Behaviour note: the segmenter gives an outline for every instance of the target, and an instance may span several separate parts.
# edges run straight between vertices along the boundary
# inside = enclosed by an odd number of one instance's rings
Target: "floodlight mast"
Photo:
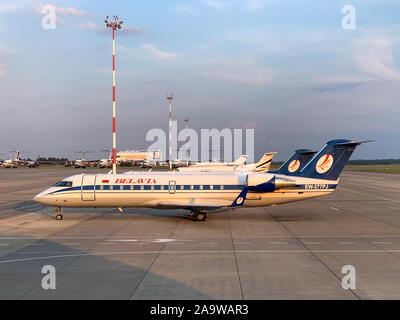
[[[115,30],[120,29],[121,29],[121,25],[123,24],[123,21],[119,21],[119,17],[115,15],[113,16],[114,20],[115,21],[109,22],[109,17],[108,15],[104,21],[106,24],[106,28],[112,30],[113,42],[113,158],[112,173],[116,175],[116,110],[115,89]]]

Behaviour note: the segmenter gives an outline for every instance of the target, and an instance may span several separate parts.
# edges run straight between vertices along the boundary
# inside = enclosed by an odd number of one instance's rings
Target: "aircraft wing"
[[[205,204],[192,204],[172,203],[160,203],[156,205],[158,206],[157,207],[161,209],[177,209],[196,210],[209,210],[220,209],[226,207],[227,207],[227,205],[223,205]]]
[[[169,209],[175,209],[198,210],[208,210],[226,208],[242,207],[246,198],[248,192],[248,188],[244,188],[235,199],[233,202],[231,200],[211,199],[198,199],[194,198],[184,199],[179,199],[182,201],[172,200],[154,200],[143,203],[142,205],[147,206]]]
[[[163,200],[156,201],[155,206],[160,208],[171,209],[181,209],[194,210],[198,209],[205,210],[218,209],[229,206],[232,202],[218,199],[207,199],[207,201],[203,201],[198,199],[188,199],[187,201],[183,201]]]

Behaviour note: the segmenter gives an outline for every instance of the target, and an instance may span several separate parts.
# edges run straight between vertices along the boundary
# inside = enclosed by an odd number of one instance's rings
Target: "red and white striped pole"
[[[167,98],[169,101],[169,166],[171,172],[172,170],[172,101],[174,98],[172,92]]]
[[[116,111],[115,78],[115,30],[117,29],[121,29],[121,24],[124,22],[120,21],[117,21],[120,19],[116,16],[114,16],[114,22],[109,22],[108,20],[108,16],[107,16],[105,21],[106,25],[106,27],[112,29],[113,43],[113,156],[112,173],[116,175]]]
[[[186,127],[186,165],[189,166],[189,132],[188,130],[189,118],[187,118],[185,119]]]

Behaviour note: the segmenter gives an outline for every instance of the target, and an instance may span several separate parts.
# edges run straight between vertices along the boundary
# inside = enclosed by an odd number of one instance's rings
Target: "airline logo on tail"
[[[291,173],[295,172],[299,169],[300,165],[300,161],[297,159],[295,160],[294,160],[289,164],[288,171]]]
[[[332,155],[328,154],[325,154],[320,158],[316,164],[316,171],[320,174],[322,174],[326,172],[331,168],[333,163],[333,159]]]

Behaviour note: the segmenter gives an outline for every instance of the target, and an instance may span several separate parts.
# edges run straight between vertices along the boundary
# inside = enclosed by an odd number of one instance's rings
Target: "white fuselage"
[[[244,188],[250,188],[242,206],[247,207],[265,206],[301,200],[329,194],[336,188],[338,181],[323,180],[263,173],[234,172],[220,173],[207,173],[195,172],[191,173],[169,172],[146,172],[140,171],[116,175],[106,174],[88,175],[84,174],[76,175],[66,178],[61,181],[62,186],[53,186],[37,195],[34,200],[43,204],[58,207],[139,207],[162,208],[189,208],[199,206],[204,206],[228,208]],[[251,191],[253,181],[257,181],[257,186],[272,179],[288,179],[297,185],[271,191]]]

